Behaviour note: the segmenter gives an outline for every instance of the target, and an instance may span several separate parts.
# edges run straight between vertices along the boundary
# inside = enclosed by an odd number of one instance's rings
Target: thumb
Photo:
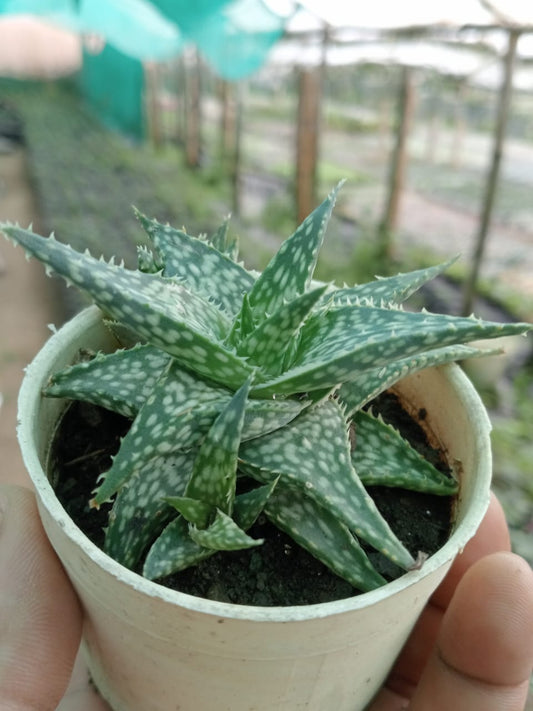
[[[526,561],[510,553],[496,553],[482,559],[466,572],[459,585],[443,619],[435,651],[431,656],[409,708],[410,711],[502,711],[523,711],[526,700],[529,679],[533,665],[533,573]]]
[[[0,486],[0,695],[3,710],[36,709],[51,710],[56,708],[68,684],[81,635],[81,612],[74,592],[42,529],[34,497],[31,491],[17,487]]]

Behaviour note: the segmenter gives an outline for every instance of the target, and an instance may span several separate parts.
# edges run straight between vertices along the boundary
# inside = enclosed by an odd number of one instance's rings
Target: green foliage
[[[110,468],[97,483],[92,506],[112,502],[104,549],[121,563],[156,579],[195,564],[218,551],[261,545],[247,532],[261,513],[339,575],[363,591],[384,584],[359,542],[363,541],[407,571],[416,562],[385,521],[365,487],[376,484],[452,496],[458,488],[451,474],[439,472],[378,416],[360,408],[410,372],[481,354],[465,342],[527,332],[528,324],[499,324],[476,319],[403,311],[402,302],[451,263],[341,289],[312,280],[337,189],[294,231],[260,274],[247,270],[237,259],[236,246],[229,237],[227,221],[211,238],[197,238],[136,213],[151,245],[138,251],[139,269],[135,271],[82,254],[52,238],[46,239],[18,227],[4,224],[4,233],[47,267],[88,294],[103,312],[116,334],[130,333],[136,345],[71,366],[51,378],[44,395],[90,401],[130,417],[133,421]]]

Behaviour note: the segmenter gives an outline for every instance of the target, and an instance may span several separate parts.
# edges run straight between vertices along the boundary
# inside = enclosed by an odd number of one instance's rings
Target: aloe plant
[[[420,369],[481,354],[467,342],[527,332],[529,324],[503,324],[402,309],[402,302],[424,283],[444,271],[449,263],[352,287],[339,288],[313,281],[313,273],[337,194],[335,189],[283,244],[262,273],[249,272],[238,260],[236,244],[230,240],[227,221],[212,237],[195,237],[136,213],[153,247],[139,249],[139,268],[135,271],[79,253],[51,236],[47,239],[14,225],[2,225],[3,232],[52,271],[91,296],[115,333],[128,334],[130,346],[71,365],[52,377],[43,395],[89,401],[129,417],[133,422],[108,470],[95,485],[92,507],[112,502],[104,548],[114,559],[154,580],[198,563],[215,552],[261,545],[247,533],[261,513],[337,574],[364,592],[385,584],[360,545],[360,539],[408,571],[416,562],[392,531],[364,487],[379,484],[449,496],[457,492],[458,482],[426,461],[399,434],[364,406],[401,378]],[[355,431],[356,446],[352,448],[350,432]]]

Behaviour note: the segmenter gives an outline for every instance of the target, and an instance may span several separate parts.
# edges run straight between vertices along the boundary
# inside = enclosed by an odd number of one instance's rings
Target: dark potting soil
[[[261,516],[249,532],[252,537],[265,539],[261,546],[240,551],[217,553],[198,565],[158,581],[163,585],[197,596],[231,603],[268,606],[314,604],[353,596],[359,592],[328,569],[286,535]],[[89,404],[73,402],[65,412],[52,447],[50,468],[56,493],[63,506],[84,533],[98,546],[102,548],[110,505],[103,505],[97,510],[89,508],[88,504],[99,476],[109,468],[111,461],[131,423],[127,418]],[[421,550],[430,556],[443,545],[449,536],[452,506],[452,499],[381,487],[370,487],[369,492],[394,531],[415,558]],[[395,396],[388,394],[373,403],[385,420],[391,422],[410,443],[441,469],[446,467],[440,453],[429,446],[423,428],[412,418],[404,412]],[[374,565],[387,580],[393,580],[404,572],[379,553],[365,545],[366,550]],[[419,421],[426,418],[422,410],[418,415]]]

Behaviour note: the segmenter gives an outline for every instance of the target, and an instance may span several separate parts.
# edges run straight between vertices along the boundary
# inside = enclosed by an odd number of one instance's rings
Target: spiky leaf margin
[[[205,241],[189,235],[185,232],[149,219],[136,210],[138,219],[162,258],[164,276],[177,277],[184,280],[197,293],[208,299],[214,298],[228,314],[234,316],[240,309],[243,295],[252,289],[255,279],[249,272],[231,258],[222,253],[214,246]]]
[[[302,327],[297,354],[292,368],[278,377],[254,387],[252,393],[260,398],[275,394],[290,394],[326,388],[348,381],[363,372],[439,347],[465,343],[473,340],[523,334],[531,328],[527,323],[502,324],[484,321],[470,317],[464,318],[421,312],[410,312],[363,306],[357,307],[344,307],[325,309],[310,316]]]
[[[341,183],[318,208],[317,208],[302,222],[293,235],[282,244],[279,250],[255,282],[248,295],[250,305],[256,313],[271,315],[281,308],[282,304],[302,295],[308,288],[312,278],[326,230]]]
[[[452,496],[458,492],[458,482],[451,476],[438,470],[412,447],[393,427],[383,422],[381,418],[360,410],[353,418],[354,438],[351,454],[352,463],[362,483],[366,486],[379,486],[394,487],[442,496]]]
[[[261,481],[269,481],[278,476],[280,483],[301,491],[302,495],[310,497],[336,517],[354,532],[406,570],[414,563],[411,555],[393,533],[361,483],[351,463],[349,438],[344,413],[335,401],[329,400],[322,404],[309,408],[285,427],[259,439],[243,443],[239,451],[240,465],[245,472]]]
[[[207,378],[231,387],[239,387],[253,371],[245,362],[222,344],[231,330],[231,320],[215,305],[187,288],[177,280],[130,270],[78,252],[51,237],[47,239],[13,226],[1,228],[8,236],[52,270],[90,295],[94,302],[108,315],[132,329],[139,337],[175,357],[185,366]]]

